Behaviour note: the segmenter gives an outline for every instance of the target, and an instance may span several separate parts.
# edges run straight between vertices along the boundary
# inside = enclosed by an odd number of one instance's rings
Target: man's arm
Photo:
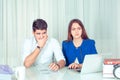
[[[54,71],[56,71],[64,67],[66,63],[64,57],[60,46],[58,41],[55,39],[53,39],[52,43],[53,43],[52,47],[53,45],[54,55],[55,60],[56,58],[56,63],[54,62],[50,64],[49,68]]]
[[[36,48],[32,53],[25,58],[24,65],[26,68],[30,67],[35,61],[40,52],[40,49],[38,48]]]
[[[29,55],[25,58],[24,62],[24,66],[27,68],[31,66],[35,61],[38,55],[40,54],[41,48],[43,48],[47,40],[47,36],[41,39],[37,39],[37,42],[39,47],[35,47],[37,48]]]
[[[60,60],[57,64],[61,67],[59,68],[63,68],[65,65],[66,64],[64,60]]]

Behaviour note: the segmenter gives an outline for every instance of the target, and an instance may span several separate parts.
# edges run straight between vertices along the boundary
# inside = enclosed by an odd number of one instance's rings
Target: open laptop
[[[101,72],[103,68],[102,69],[103,61],[102,56],[98,54],[93,54],[89,55],[86,55],[84,60],[83,65],[81,70],[81,74],[92,73],[97,72]]]
[[[98,54],[89,54],[91,55],[86,55],[84,59],[84,61],[81,69],[73,69],[76,71],[81,73],[82,74],[91,73],[98,72],[102,71],[102,67],[103,61],[102,56]]]

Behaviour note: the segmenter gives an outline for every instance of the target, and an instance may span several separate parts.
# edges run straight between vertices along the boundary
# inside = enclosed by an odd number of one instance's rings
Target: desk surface
[[[99,73],[81,74],[82,73],[71,70],[67,69],[66,67],[60,70],[55,72],[48,70],[45,69],[41,70],[38,69],[34,67],[34,68],[27,69],[26,72],[26,79],[24,80],[117,80],[119,79],[111,78],[103,78],[102,73],[103,72]]]

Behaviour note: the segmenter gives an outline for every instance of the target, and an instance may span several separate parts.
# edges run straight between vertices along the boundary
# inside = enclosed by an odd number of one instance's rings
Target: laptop
[[[97,54],[92,54],[90,55],[86,55],[84,59],[83,65],[81,69],[81,74],[91,73],[100,72],[102,71],[103,67],[102,68],[103,62],[103,60],[101,55]]]
[[[77,68],[79,69],[72,69],[72,70],[82,73],[80,74],[92,73],[97,72],[101,72],[103,68],[102,64],[103,66],[103,59],[101,55],[97,54],[89,54],[91,55],[86,55],[84,59],[84,61],[81,69]]]

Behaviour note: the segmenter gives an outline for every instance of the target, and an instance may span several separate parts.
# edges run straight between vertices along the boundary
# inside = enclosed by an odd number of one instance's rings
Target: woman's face
[[[76,39],[81,38],[82,33],[82,29],[80,25],[77,23],[73,23],[71,29],[71,34],[73,37],[73,39]]]

